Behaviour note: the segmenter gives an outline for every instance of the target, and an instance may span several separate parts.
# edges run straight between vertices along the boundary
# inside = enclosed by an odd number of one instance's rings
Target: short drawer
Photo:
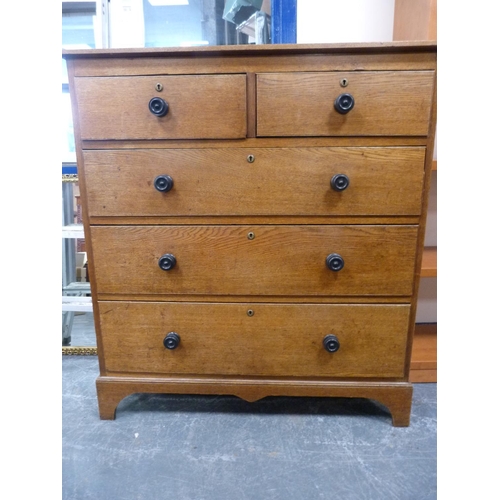
[[[83,151],[88,210],[90,216],[134,216],[291,215],[420,215],[424,167],[425,147],[378,148],[360,147],[356,148],[265,148],[190,149]],[[171,183],[165,192],[165,178]]]
[[[434,71],[412,71],[384,72],[357,71],[353,72],[270,73],[257,75],[257,136],[426,136],[428,132],[434,82]],[[351,110],[344,114],[337,112],[333,103],[343,94],[349,94],[354,100],[354,105]],[[347,86],[342,86],[343,81],[347,82]]]
[[[124,140],[222,138],[242,138],[246,136],[246,77],[240,74],[230,75],[136,76],[132,77],[83,77],[75,78],[75,91],[78,108],[80,131],[82,140]],[[157,116],[150,111],[149,105],[152,98],[160,98],[168,104],[168,113],[163,116]],[[156,88],[158,84],[163,88],[160,92]]]
[[[123,302],[105,302],[99,302],[101,335],[106,372],[166,374],[233,375],[315,377],[403,377],[410,309],[409,305],[313,305],[171,303]],[[167,349],[164,345],[165,338],[172,332],[179,337],[169,345],[174,349]],[[327,351],[323,343],[328,335],[331,347],[339,349],[334,352]]]
[[[193,294],[286,296],[327,295],[373,295],[408,296],[412,295],[418,227],[410,225],[323,225],[173,226],[91,226],[92,253],[98,293],[113,294]],[[332,255],[329,263],[336,271],[327,266],[327,258]],[[159,266],[168,267],[169,260],[172,264],[168,271]]]

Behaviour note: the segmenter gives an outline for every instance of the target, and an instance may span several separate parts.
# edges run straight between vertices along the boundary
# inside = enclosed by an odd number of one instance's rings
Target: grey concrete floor
[[[76,347],[81,347],[96,346],[96,338],[94,322],[94,317],[92,312],[88,312],[84,313],[76,313],[74,316],[71,334],[71,346]]]
[[[436,436],[436,384],[415,384],[411,422],[408,428],[392,428],[389,412],[376,402],[358,399],[292,398],[266,398],[252,404],[234,397],[159,395],[136,394],[126,398],[118,405],[116,421],[101,421],[98,416],[95,382],[98,372],[97,358],[93,356],[62,356],[63,398],[62,404],[63,430],[62,469],[63,473],[62,498],[66,500],[210,500],[332,499],[347,500],[430,500],[436,498],[437,483]]]

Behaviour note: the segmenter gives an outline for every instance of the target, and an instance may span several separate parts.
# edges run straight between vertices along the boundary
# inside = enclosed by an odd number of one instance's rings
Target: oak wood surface
[[[275,376],[308,377],[378,377],[397,378],[403,376],[409,309],[409,305],[320,305],[228,304],[125,302],[100,302],[100,318],[107,372],[136,373]],[[335,353],[328,353],[322,346],[323,338],[329,334],[337,335],[341,348]],[[181,337],[180,345],[174,350],[165,349],[163,340],[168,332],[175,332]],[[253,316],[248,315],[249,310],[253,310]]]
[[[435,124],[436,43],[392,43],[386,44],[308,45],[211,48],[91,50],[67,52],[82,197],[101,372],[97,384],[100,418],[114,418],[116,406],[123,397],[135,392],[210,394],[233,394],[250,401],[271,395],[375,398],[391,410],[394,425],[409,425],[412,389],[408,381],[423,243]],[[425,151],[425,160],[410,171],[404,170],[409,158],[394,163],[387,156],[387,170],[380,173],[395,180],[386,197],[402,202],[399,208],[388,208],[391,203],[380,196],[380,183],[369,200],[360,199],[342,214],[314,213],[325,199],[312,200],[302,162],[294,164],[293,155],[278,159],[277,149],[356,148],[381,148]],[[149,352],[133,333],[135,324],[146,345],[166,319],[159,311],[189,309],[193,314],[174,313],[180,323],[206,333],[201,341],[213,340],[207,350],[215,344],[216,358],[202,355],[200,363],[190,361],[193,374],[154,376],[148,361],[136,364],[135,376],[109,371],[103,346],[113,346],[112,353],[134,345],[144,358],[158,354],[154,346]],[[304,350],[292,343],[293,353],[278,349],[288,344],[275,341],[288,335],[301,340],[299,310],[351,311],[360,310],[405,310],[405,327],[397,328],[398,316],[356,316],[351,330],[348,315],[342,316],[345,339],[358,349],[350,365],[342,368],[344,376],[322,365],[323,377],[309,364],[296,363],[299,377],[284,359],[298,359]],[[202,152],[221,163],[221,205],[199,196],[205,188],[195,189],[179,210],[185,214],[143,216],[155,203],[145,204],[136,193],[144,188],[125,156],[158,157],[167,150],[177,168],[175,190],[183,179],[204,181],[215,198],[214,161],[200,177],[193,174],[194,164],[177,167],[184,157],[201,162]],[[373,90],[371,105],[379,99],[393,103],[359,117],[353,130],[343,128],[338,135],[320,135],[314,121],[326,122],[313,108],[324,99],[332,110],[334,96],[324,97],[325,81],[349,72],[349,92],[370,72],[374,76],[372,89],[365,82],[366,96]],[[158,82],[179,81],[171,110],[188,109],[189,121],[175,123],[174,135],[149,129],[141,119],[126,114],[139,88],[131,83],[125,100],[121,80]],[[296,135],[297,123],[289,120],[291,110],[275,104],[297,92],[292,88],[274,88],[272,109],[262,100],[257,81],[271,77],[284,82],[288,72],[311,78],[317,83],[299,92],[300,105],[314,95],[305,115],[310,127]],[[114,80],[105,90],[115,103],[119,118],[99,117],[98,127],[110,120],[98,137],[88,135],[88,103],[81,109],[81,83],[107,81]],[[246,338],[256,351],[262,344],[277,354],[278,364],[238,354],[226,357],[227,345],[245,346]],[[363,330],[370,340],[378,338],[389,353],[386,372],[364,355]],[[245,148],[260,150],[254,165],[268,183],[251,183],[236,157]],[[228,83],[218,99],[207,101],[210,86],[198,84],[223,75],[227,82],[242,81],[240,97],[231,98]],[[249,303],[264,314],[241,318],[235,313],[195,315],[198,302],[205,301],[202,311],[238,311]],[[424,176],[413,182],[421,188],[420,207],[413,211],[408,177],[424,167]],[[127,179],[129,202],[120,205],[123,194],[104,173],[113,169]],[[91,215],[90,191],[99,192],[94,204],[105,197],[114,214]],[[288,197],[279,195],[277,186],[287,160],[293,174]],[[338,273],[327,270],[324,260],[329,252],[341,253],[347,265]],[[174,273],[159,270],[157,257],[171,251],[179,258]],[[85,151],[85,161],[92,156],[93,172],[84,165],[84,149],[107,150],[120,161],[94,162],[96,151]],[[267,111],[266,124],[276,135],[253,137],[263,131],[255,128]],[[303,324],[329,324],[330,314],[315,314]],[[258,185],[263,193],[245,193],[232,178],[249,187]],[[378,212],[353,216],[355,209],[378,205]],[[258,329],[235,329],[239,325],[252,325],[247,320],[266,321]],[[230,164],[217,157],[216,149],[224,149],[235,161]],[[111,363],[133,364],[134,360],[111,354]],[[185,333],[182,341],[192,347],[200,337]],[[366,181],[373,172],[360,159],[362,178]],[[250,214],[241,207],[250,205],[270,212]],[[224,119],[226,100],[233,102],[230,121]],[[229,190],[239,215],[224,214],[230,209]],[[110,107],[100,96],[93,104],[94,109]],[[276,325],[274,338],[266,335],[267,325]],[[218,356],[227,374],[221,374],[215,365]],[[136,163],[136,170],[148,170],[152,164]],[[109,192],[96,187],[100,175]],[[247,370],[245,375],[230,375],[231,370]],[[297,184],[301,196],[290,200]],[[396,106],[389,96],[403,97]],[[124,136],[108,136],[123,128]],[[126,215],[126,207],[134,207],[134,215]],[[122,332],[127,340],[124,346],[118,341]],[[256,234],[255,240],[247,240],[249,230]],[[216,342],[221,337],[227,340],[225,347]],[[419,373],[433,370],[422,365]],[[271,377],[272,370],[286,375]],[[258,159],[266,158],[263,171]],[[203,114],[210,105],[210,119]],[[360,110],[358,97],[353,111]],[[394,80],[384,77],[398,72]],[[202,330],[212,321],[213,329]],[[309,347],[317,340],[309,336]],[[386,362],[382,352],[376,359]],[[412,82],[400,84],[408,76]]]
[[[416,136],[403,136],[397,137],[385,136],[351,137],[297,137],[291,138],[285,137],[263,138],[256,138],[250,137],[242,139],[220,140],[205,139],[201,140],[178,140],[174,139],[164,140],[157,140],[151,139],[146,141],[142,140],[113,141],[109,140],[88,140],[82,141],[83,150],[92,150],[107,149],[111,150],[122,149],[128,150],[133,149],[189,149],[240,148],[244,147],[259,148],[293,148],[300,147],[304,148],[327,147],[392,147],[427,146],[427,138]]]
[[[75,76],[111,76],[146,75],[244,73],[253,73],[265,71],[296,71],[377,70],[436,69],[436,43],[428,43],[395,42],[396,43],[345,44],[283,44],[251,46],[251,45],[204,47],[195,49],[172,47],[168,48],[63,50],[63,57],[70,61],[76,60]]]
[[[97,300],[110,301],[142,301],[165,302],[213,302],[218,303],[231,302],[240,303],[245,302],[266,303],[270,302],[277,303],[331,304],[407,304],[412,302],[411,296],[391,296],[387,295],[381,296],[360,295],[356,296],[350,295],[343,296],[339,295],[334,296],[330,295],[296,295],[292,296],[288,295],[267,295],[263,296],[255,295],[191,294],[164,295],[142,294],[138,295],[129,293],[126,290],[119,293],[108,293],[96,292]]]
[[[329,53],[327,54],[346,53],[350,55],[354,53],[372,53],[376,54],[397,53],[405,54],[413,52],[423,52],[431,54],[436,53],[436,42],[428,41],[411,42],[407,41],[355,43],[315,44],[305,44],[251,45],[237,45],[197,47],[180,47],[124,48],[102,49],[62,49],[63,58],[80,60],[89,59],[110,59],[118,60],[122,58],[138,57],[142,59],[151,55],[162,59],[179,56],[195,56],[199,58],[213,54],[217,55],[230,54],[242,55],[251,54],[262,56],[275,54],[281,57],[293,54],[299,54],[303,55]],[[185,57],[183,60],[190,61]]]
[[[89,264],[87,269],[91,286],[91,294],[97,349],[98,354],[102,349],[100,329],[98,320],[99,314],[99,310],[97,293],[95,272],[92,264],[94,260],[93,255],[92,243],[88,235],[90,235],[90,228],[88,213],[86,205],[86,181],[84,171],[82,167],[83,163],[83,155],[80,128],[80,117],[77,102],[77,97],[74,86],[76,61],[71,59],[67,61],[68,78],[70,89],[70,94],[75,142],[75,149],[77,161],[78,173],[78,183],[81,195],[81,213],[84,230],[84,235],[86,235],[86,250]],[[100,374],[104,374],[104,357],[98,355],[99,369]]]
[[[249,46],[207,47],[192,49],[188,48],[110,49],[76,50],[63,50],[63,56],[68,60],[77,60],[75,76],[104,76],[192,74],[246,73],[273,71],[322,71],[377,70],[436,69],[436,43],[397,43],[348,44],[317,44],[313,45],[295,44]]]
[[[432,174],[432,167],[436,127],[437,107],[437,76],[434,72],[434,83],[433,87],[431,115],[428,123],[424,181],[422,201],[422,217],[418,227],[418,231],[417,246],[418,250],[415,262],[415,272],[413,286],[413,296],[410,320],[411,325],[415,324],[416,318],[421,271],[427,219],[427,212]],[[408,337],[405,374],[409,377],[411,362],[411,350],[413,339],[414,328],[410,328]]]
[[[402,71],[410,69],[415,70],[434,70],[436,66],[436,54],[431,51],[427,52],[414,51],[406,53],[360,53],[355,57],[351,54],[292,54],[276,56],[248,55],[236,56],[227,54],[222,57],[204,57],[202,62],[199,58],[188,59],[181,57],[170,57],[166,60],[159,57],[131,58],[98,58],[78,59],[77,77],[101,76],[166,75],[237,73],[241,74],[265,72],[312,71],[385,71],[389,70]]]
[[[424,40],[428,41],[437,39],[437,0],[395,0],[393,40]],[[437,370],[413,370],[413,367],[410,372],[410,380],[414,382],[437,382]],[[428,261],[429,254],[426,248],[422,256],[422,277],[437,275],[437,264],[434,257],[429,265]],[[430,121],[430,128],[428,150],[434,152],[434,147],[436,115],[436,96],[434,99],[434,109],[433,116]],[[437,161],[432,159],[432,170],[437,170]],[[434,345],[434,352],[433,357],[436,358],[436,350]],[[418,281],[415,294],[418,295]],[[424,193],[428,193],[428,189],[424,187]],[[412,368],[413,364],[414,355],[412,355]],[[425,228],[425,219],[423,222],[423,228]],[[421,338],[416,340],[420,342]]]
[[[151,379],[135,377],[118,377],[102,376],[97,378],[96,383],[98,397],[100,418],[111,420],[116,417],[116,408],[120,401],[127,396],[134,393],[208,394],[235,395],[250,402],[259,400],[267,396],[282,396],[343,397],[375,399],[387,407],[392,415],[393,426],[406,427],[410,424],[411,407],[413,388],[410,383],[400,382],[351,382],[294,380],[246,379],[187,377],[166,377]]]
[[[350,135],[363,136],[368,135],[427,135],[434,81],[434,72],[382,72],[343,72],[321,73],[314,72],[257,74],[257,136],[321,136]],[[335,111],[333,104],[336,98],[343,93],[349,93],[354,97],[355,103],[353,109],[346,114],[341,114]],[[339,81],[347,77],[348,87],[342,88]]]
[[[425,247],[423,252],[421,270],[421,277],[437,277],[437,247]]]
[[[90,217],[121,216],[191,216],[238,215],[242,216],[263,215],[418,215],[420,211],[424,168],[425,148],[254,148],[230,149],[195,149],[84,151],[84,163],[87,179],[87,204]],[[171,176],[175,182],[171,191],[164,193],[158,192],[153,185],[155,177],[163,174]],[[330,181],[335,174],[346,174],[349,179],[348,189],[339,192],[332,189]],[[255,159],[252,163],[247,162],[250,155]]]
[[[119,293],[125,290],[129,293],[169,294],[300,295],[410,295],[413,287],[413,276],[416,254],[417,226],[310,226],[92,226],[90,235],[93,245],[97,289],[105,293]],[[325,259],[330,253],[339,253],[345,261],[345,267],[337,273],[326,268]],[[177,258],[177,265],[170,271],[161,270],[157,260],[168,252]],[[255,239],[247,239],[250,232],[254,233]]]
[[[85,140],[94,139],[154,139],[241,138],[246,136],[247,127],[246,106],[246,75],[198,75],[164,76],[155,76],[84,78],[76,78],[74,83],[80,115],[81,138]],[[149,111],[148,104],[152,97],[160,97],[169,104],[169,110],[165,117],[157,117]],[[159,93],[154,86],[159,83],[164,87]]]
[[[120,216],[115,217],[103,216],[93,216],[90,220],[93,225],[222,225],[242,225],[246,224],[269,225],[311,224],[320,225],[368,225],[372,224],[385,225],[397,224],[402,225],[410,225],[419,224],[421,217],[417,216],[338,216],[334,215],[322,216],[311,215],[307,216],[299,215],[293,216],[289,215],[277,216],[251,216],[247,215],[237,216],[147,216]]]
[[[246,91],[247,99],[247,138],[256,138],[256,77],[255,73],[247,73],[246,77],[247,93]]]

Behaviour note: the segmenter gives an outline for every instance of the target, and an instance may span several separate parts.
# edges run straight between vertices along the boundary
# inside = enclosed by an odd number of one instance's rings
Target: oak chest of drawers
[[[135,392],[230,394],[252,401],[271,395],[375,398],[388,407],[397,426],[409,425],[412,391],[408,378],[423,243],[435,121],[436,45],[394,43],[390,44],[207,47],[202,49],[153,49],[66,51],[72,99],[78,164],[100,366],[97,388],[100,417],[113,420],[119,400]]]

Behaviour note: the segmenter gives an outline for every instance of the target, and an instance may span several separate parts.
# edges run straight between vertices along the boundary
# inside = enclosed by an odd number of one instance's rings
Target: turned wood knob
[[[180,343],[180,337],[177,333],[173,332],[169,332],[166,336],[163,341],[163,344],[165,348],[172,350],[177,348]]]
[[[337,112],[341,114],[345,114],[349,112],[354,106],[354,99],[352,95],[345,93],[338,96],[334,103],[334,107]]]
[[[150,112],[156,116],[160,117],[164,116],[168,113],[169,109],[169,106],[167,102],[161,98],[157,97],[153,97],[149,102],[149,108]]]
[[[168,175],[160,175],[156,177],[154,181],[154,185],[155,189],[161,192],[167,192],[171,190],[173,186],[173,178]]]
[[[338,254],[335,253],[329,254],[326,259],[326,264],[329,269],[336,272],[340,271],[344,266],[344,261],[342,257]]]
[[[338,338],[334,335],[329,334],[331,335],[326,335],[323,340],[323,344],[324,348],[327,352],[333,353],[339,350],[340,346],[340,344]]]
[[[170,254],[165,254],[158,260],[158,264],[161,269],[165,271],[168,271],[174,268],[176,264],[176,259],[174,255]]]
[[[347,175],[343,174],[335,174],[337,175],[333,176],[330,183],[332,188],[336,191],[342,191],[346,189],[349,185],[349,179]]]

